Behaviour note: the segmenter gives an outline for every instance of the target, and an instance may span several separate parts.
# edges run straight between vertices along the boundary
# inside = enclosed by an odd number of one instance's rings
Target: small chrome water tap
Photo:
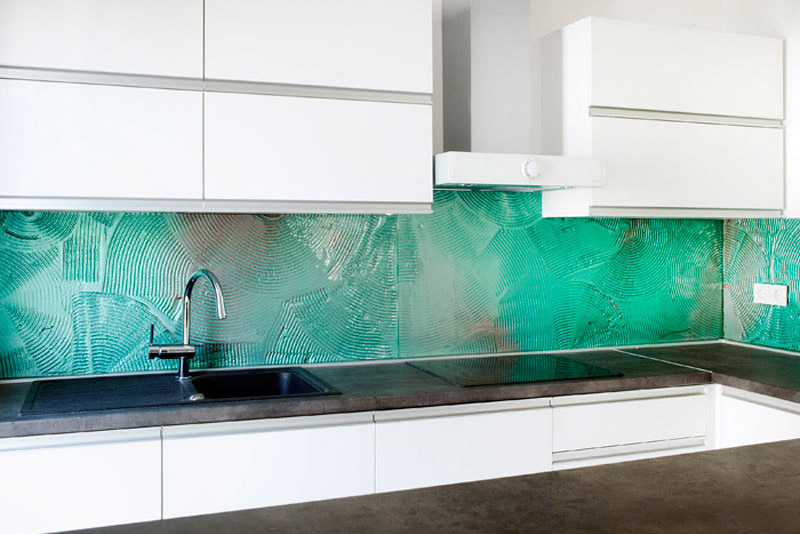
[[[206,269],[199,269],[191,275],[185,287],[183,299],[184,314],[183,319],[183,344],[169,344],[157,345],[153,344],[154,328],[151,324],[150,342],[148,353],[150,359],[158,358],[163,359],[179,359],[178,379],[184,380],[190,378],[189,367],[189,360],[195,356],[196,348],[190,342],[191,298],[194,286],[199,278],[206,277],[212,285],[215,295],[217,311],[217,316],[220,320],[226,317],[223,294],[219,281],[213,273]]]

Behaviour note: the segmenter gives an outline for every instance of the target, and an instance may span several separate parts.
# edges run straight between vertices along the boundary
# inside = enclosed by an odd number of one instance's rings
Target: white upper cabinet
[[[783,119],[783,42],[779,39],[629,22],[610,19],[592,18],[583,20],[568,28],[565,32],[588,33],[590,54],[584,58],[589,72],[590,106],[596,106],[742,117]]]
[[[220,79],[422,93],[432,93],[432,5],[430,0],[206,0],[206,76],[210,79]]]
[[[9,66],[187,77],[203,77],[203,0],[0,0],[0,66]]]
[[[611,216],[646,217],[779,217],[784,206],[783,43],[780,39],[660,26],[608,19],[586,18],[542,39],[542,149],[548,154],[597,157],[607,165],[605,187],[543,192],[543,214],[550,217]]]
[[[30,209],[50,207],[34,200],[21,200],[14,197],[44,198],[126,199],[202,199],[202,97],[199,93],[150,89],[10,80],[0,80],[0,207]],[[82,209],[93,209],[89,203],[73,206]]]
[[[408,213],[429,212],[432,199],[432,122],[433,0],[0,0],[0,209],[164,211]]]
[[[432,201],[431,128],[431,107],[425,105],[254,95],[206,94],[205,139],[205,184],[207,200],[237,201],[306,202],[296,208],[301,211],[312,209],[315,202],[350,203],[355,202],[384,203],[387,211],[397,211],[402,203],[418,204],[419,211],[426,211]]]

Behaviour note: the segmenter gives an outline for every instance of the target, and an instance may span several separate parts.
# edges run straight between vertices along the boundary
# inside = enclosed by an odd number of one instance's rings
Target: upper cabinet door
[[[609,107],[772,119],[783,119],[783,39],[636,23],[611,19],[589,18],[567,27],[564,34],[578,47],[581,41],[590,41],[591,67],[591,105]]]
[[[426,105],[255,95],[208,93],[205,98],[205,199],[210,200],[267,201],[421,203],[428,204],[432,201],[431,107]]]
[[[0,65],[11,66],[186,77],[203,77],[203,0],[0,0]]]
[[[196,92],[10,80],[0,80],[0,196],[9,197],[168,199],[202,199],[202,95]]]
[[[424,93],[432,93],[432,0],[206,0],[206,78]]]
[[[605,162],[609,179],[606,185],[593,191],[596,206],[636,208],[645,206],[667,208],[783,210],[783,150],[784,138],[782,129],[594,117],[592,121],[593,135],[593,155]]]

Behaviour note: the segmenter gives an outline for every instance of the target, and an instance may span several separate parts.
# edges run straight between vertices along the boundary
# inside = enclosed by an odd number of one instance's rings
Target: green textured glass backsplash
[[[800,351],[800,219],[775,219],[770,220],[730,220],[725,222],[724,233],[724,253],[725,337],[732,340]],[[753,283],[773,283],[788,285],[788,307],[779,307],[753,303]]]
[[[409,216],[345,215],[235,215],[0,212],[0,377],[106,373],[172,368],[175,363],[147,360],[150,324],[155,324],[156,342],[172,342],[181,338],[181,296],[186,277],[198,266],[210,267],[222,281],[229,318],[216,321],[209,288],[203,280],[195,288],[192,341],[202,345],[192,367],[219,367],[415,357],[433,355],[542,350],[718,338],[722,332],[722,230],[719,222],[687,220],[541,219],[540,194],[436,192],[433,214]]]

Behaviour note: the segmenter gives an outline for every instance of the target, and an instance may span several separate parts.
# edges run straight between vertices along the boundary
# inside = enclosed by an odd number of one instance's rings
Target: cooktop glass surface
[[[527,383],[581,379],[622,376],[620,372],[565,357],[542,354],[535,355],[521,355],[498,357],[482,357],[436,360],[417,362],[407,362],[411,366],[455,384],[463,386],[473,386]]]

